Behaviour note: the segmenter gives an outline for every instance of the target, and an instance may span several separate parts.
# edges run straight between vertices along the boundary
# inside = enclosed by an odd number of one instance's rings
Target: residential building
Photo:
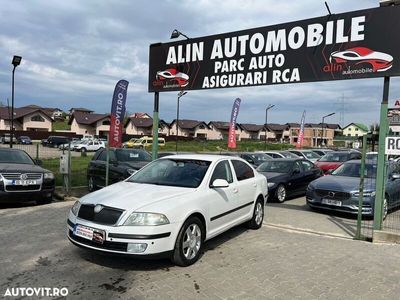
[[[361,137],[366,134],[368,133],[368,126],[365,125],[360,123],[351,123],[344,127],[343,130],[343,136],[350,137]]]
[[[175,135],[187,137],[192,137],[204,139],[208,139],[208,134],[210,133],[210,129],[206,123],[202,121],[192,120],[179,120],[178,133],[177,130],[176,123],[176,119],[171,122],[169,126],[170,128],[170,135]]]
[[[52,124],[54,121],[51,117],[46,111],[39,107],[28,107],[14,108],[14,122],[13,126],[15,130],[32,131],[52,131]],[[11,126],[11,107],[0,107],[0,130],[10,130]]]
[[[71,132],[75,132],[77,134],[82,135],[86,134],[100,136],[108,136],[110,128],[110,114],[100,114],[90,113],[82,111],[78,111],[75,109],[70,118],[68,123],[71,127]]]
[[[241,139],[246,139],[259,140],[261,139],[261,135],[263,134],[265,139],[265,132],[264,125],[249,124],[245,124],[241,123],[240,126],[242,130],[241,135]]]
[[[151,136],[153,133],[153,119],[148,117],[130,117],[125,124],[125,128],[126,134],[132,135],[136,135]],[[169,136],[169,124],[167,124],[164,120],[160,120],[159,123],[159,132],[158,130],[159,135]]]
[[[267,139],[268,141],[281,142],[281,143],[285,142],[289,142],[289,139],[290,133],[288,125],[284,124],[283,125],[279,124],[268,124],[266,125],[267,131]],[[264,128],[264,132],[261,136],[261,140],[265,140],[265,126]]]
[[[320,124],[309,123],[305,123],[304,128],[303,140],[302,147],[311,147],[332,146],[335,132],[340,131],[340,126],[336,124],[318,123]],[[286,124],[289,128],[289,142],[294,145],[298,144],[297,143],[300,131],[300,124],[296,123],[288,123]]]
[[[207,138],[209,140],[226,140],[228,139],[230,122],[228,122],[210,121],[208,124],[209,130]],[[240,141],[241,137],[242,129],[237,123],[235,128],[236,136],[236,141]]]
[[[83,108],[72,108],[69,110],[69,114],[71,115],[75,112],[88,113],[94,113],[94,111],[89,109]]]

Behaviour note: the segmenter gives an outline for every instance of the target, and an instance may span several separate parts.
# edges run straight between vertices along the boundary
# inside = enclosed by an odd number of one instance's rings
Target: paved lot
[[[322,236],[285,230],[270,226],[264,226],[261,230],[253,231],[238,227],[207,243],[205,252],[199,263],[187,268],[176,267],[167,260],[139,261],[123,257],[111,257],[88,252],[71,245],[65,237],[66,213],[73,202],[62,202],[43,206],[34,206],[22,208],[4,208],[0,210],[0,238],[2,242],[0,246],[0,295],[4,295],[7,288],[16,287],[68,287],[70,299],[193,299],[197,298],[226,299],[397,299],[400,292],[400,253],[398,245],[379,245],[347,239]],[[267,223],[272,223],[280,217],[274,215],[284,208],[268,207]]]
[[[41,145],[39,145],[39,158],[42,159],[55,158],[59,158],[62,153],[62,151],[57,148],[44,147]],[[27,152],[32,158],[36,158],[37,152],[37,145],[26,145],[14,144],[12,148],[21,149]],[[82,156],[80,152],[71,151],[71,156],[76,157]],[[0,144],[0,148],[9,148],[9,144]],[[88,153],[88,155],[93,155],[92,153]]]

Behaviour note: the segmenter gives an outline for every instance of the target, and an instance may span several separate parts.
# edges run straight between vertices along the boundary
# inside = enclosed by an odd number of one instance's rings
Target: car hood
[[[51,172],[37,165],[23,164],[0,163],[0,173],[6,173],[4,172],[10,173],[14,173],[12,172],[19,173],[37,173],[37,172],[41,173],[46,172]]]
[[[185,195],[189,195],[196,190],[193,188],[188,188],[165,186],[148,184],[132,183],[123,181],[89,194],[81,198],[81,203],[86,204],[94,204],[92,205],[100,204],[111,207],[122,209],[129,211],[133,211],[154,203]]]
[[[316,189],[320,189],[336,191],[341,191],[345,192],[358,191],[360,183],[360,178],[356,177],[338,176],[331,175],[327,175],[319,178],[313,181],[310,185]],[[364,190],[375,190],[375,179],[369,178],[365,178],[364,185]]]
[[[268,180],[268,182],[277,182],[282,180],[286,178],[287,176],[287,174],[285,173],[267,172],[258,172],[261,174],[265,176]]]

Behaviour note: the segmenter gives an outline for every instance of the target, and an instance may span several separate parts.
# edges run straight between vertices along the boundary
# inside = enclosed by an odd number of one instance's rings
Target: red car
[[[351,64],[356,66],[359,65],[367,65],[371,66],[374,72],[380,72],[388,70],[392,67],[393,59],[391,55],[385,53],[374,51],[368,48],[364,47],[356,47],[345,50],[333,52],[330,56],[330,62],[340,64]]]
[[[315,165],[321,169],[325,175],[329,173],[337,168],[345,162],[349,160],[356,159],[361,159],[361,153],[356,151],[334,151],[328,153],[320,158],[316,163],[315,161]]]
[[[167,81],[178,84],[181,87],[186,87],[189,83],[189,77],[187,74],[177,71],[179,70],[173,69],[165,69],[167,70],[157,72],[156,77],[157,80]]]

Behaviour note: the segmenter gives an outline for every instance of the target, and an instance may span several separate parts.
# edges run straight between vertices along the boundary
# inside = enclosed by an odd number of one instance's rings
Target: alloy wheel
[[[196,224],[192,224],[190,225],[189,225],[185,232],[182,245],[183,255],[184,253],[185,258],[189,260],[194,258],[196,256],[200,249],[201,245],[201,231],[200,227]]]

